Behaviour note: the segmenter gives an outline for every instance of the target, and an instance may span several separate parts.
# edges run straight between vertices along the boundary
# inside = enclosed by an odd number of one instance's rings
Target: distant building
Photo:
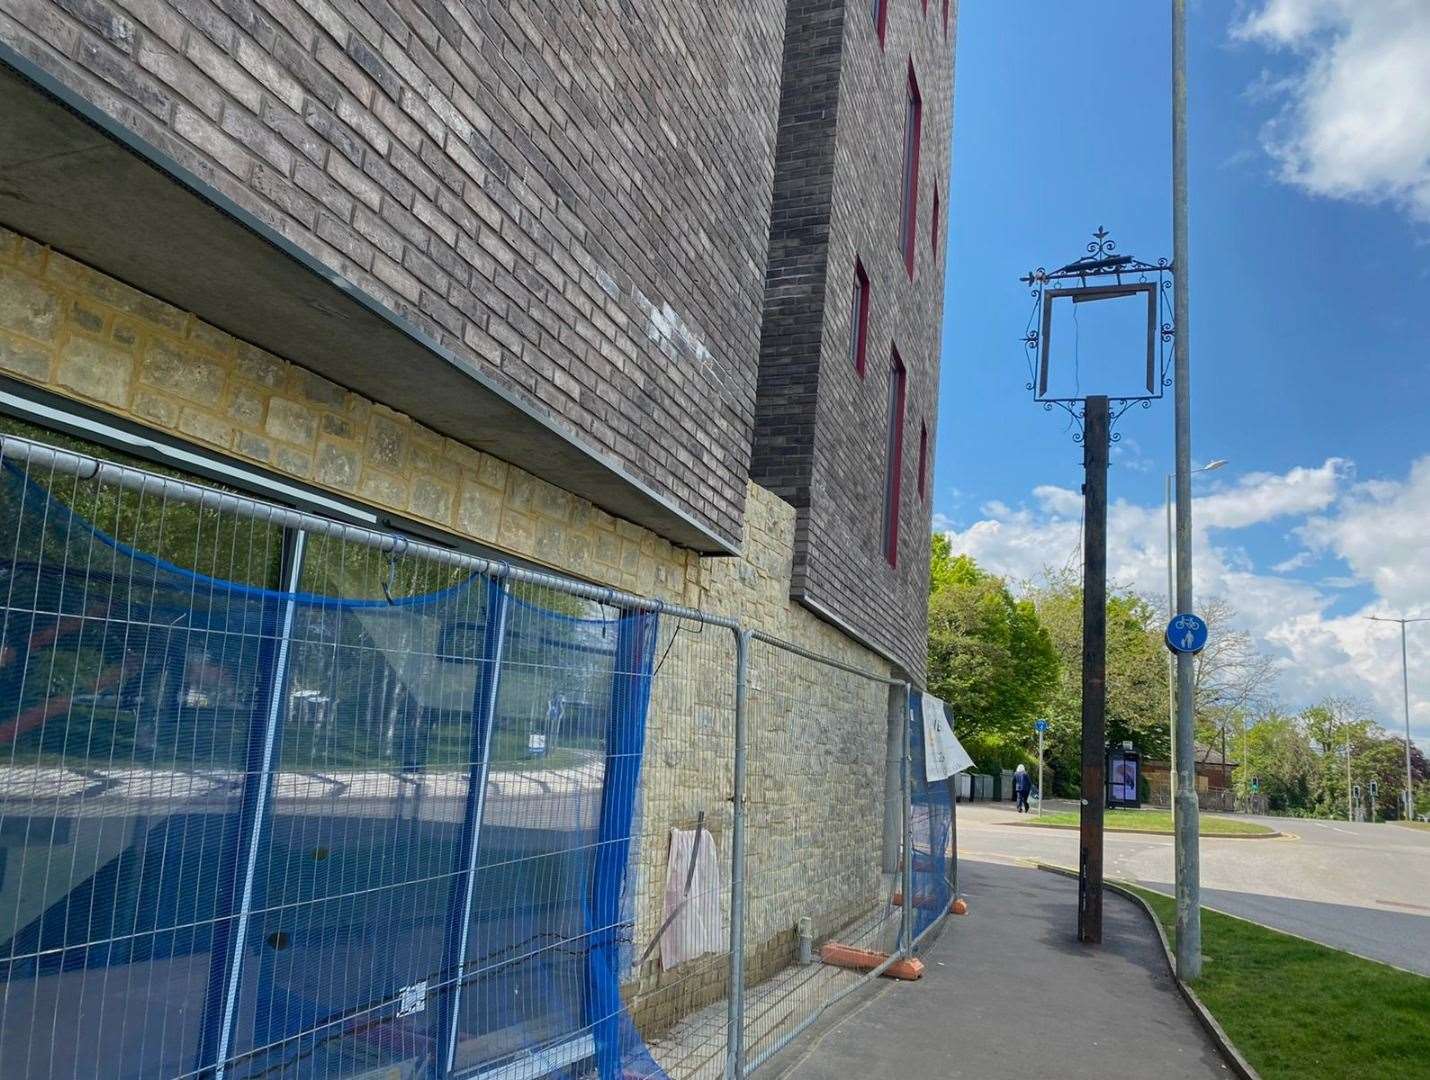
[[[1198,743],[1196,747],[1196,782],[1200,808],[1210,810],[1230,811],[1235,809],[1234,772],[1239,766],[1239,762],[1223,756],[1219,749]],[[1148,804],[1160,807],[1171,807],[1171,762],[1147,760],[1142,763],[1142,772],[1148,784]]]

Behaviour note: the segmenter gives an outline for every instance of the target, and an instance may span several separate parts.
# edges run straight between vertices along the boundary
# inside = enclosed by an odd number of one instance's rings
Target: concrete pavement
[[[1202,1080],[1234,1076],[1176,990],[1157,939],[1146,917],[1124,898],[1110,893],[1105,897],[1105,941],[1101,947],[1080,946],[1075,939],[1077,882],[1031,868],[963,859],[959,886],[970,902],[970,915],[949,918],[938,940],[923,955],[928,972],[916,983],[887,982],[855,996],[855,1004],[811,1029],[778,1059],[787,1080],[846,1080],[871,1076],[899,1080],[954,1080],[1002,1076],[1057,1077],[1069,1080],[1156,1075],[1161,1080]]]
[[[1287,834],[1280,839],[1254,840],[1203,837],[1201,847],[1203,902],[1207,906],[1421,974],[1430,975],[1430,832],[1379,824],[1276,818],[1251,818]],[[1007,805],[974,803],[958,806],[958,839],[961,856],[1037,859],[1074,867],[1077,860],[1077,832],[1019,827],[1009,824],[1021,819]],[[1173,879],[1173,847],[1171,837],[1107,832],[1105,840],[1105,873],[1170,893]]]

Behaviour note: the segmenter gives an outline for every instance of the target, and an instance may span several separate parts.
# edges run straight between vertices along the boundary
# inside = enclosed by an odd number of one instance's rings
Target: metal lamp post
[[[1172,285],[1172,265],[1165,259],[1150,264],[1119,253],[1106,228],[1097,228],[1082,257],[1051,272],[1039,266],[1021,279],[1030,289],[1034,306],[1023,338],[1029,366],[1028,389],[1045,410],[1064,409],[1080,428],[1074,438],[1084,449],[1084,535],[1081,790],[1078,940],[1097,944],[1102,938],[1103,822],[1105,802],[1106,606],[1107,473],[1111,445],[1120,438],[1113,425],[1134,404],[1148,409],[1169,384],[1170,345],[1175,334],[1167,299]],[[1120,299],[1145,303],[1145,392],[1116,397],[1096,394],[1062,397],[1048,392],[1054,305],[1063,301],[1075,305]]]
[[[1410,713],[1408,691],[1408,668],[1406,642],[1406,624],[1411,623],[1430,622],[1430,617],[1420,617],[1416,618],[1365,616],[1369,621],[1398,623],[1400,627],[1402,662],[1402,681],[1405,735],[1405,749],[1406,783],[1404,798],[1406,820],[1413,820],[1413,775],[1412,771]]]
[[[1175,574],[1175,538],[1173,516],[1173,474],[1167,473],[1165,487],[1165,509],[1167,538],[1168,619],[1173,618],[1177,613]],[[1168,659],[1168,700],[1171,755],[1171,778],[1175,784],[1176,764],[1175,750],[1177,713],[1176,704],[1176,657],[1169,652]],[[1192,470],[1193,474],[1216,471],[1228,463],[1226,459],[1216,459],[1197,469]]]

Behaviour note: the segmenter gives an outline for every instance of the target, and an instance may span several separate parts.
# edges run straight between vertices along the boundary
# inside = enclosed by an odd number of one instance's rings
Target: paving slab
[[[1128,900],[1109,892],[1104,899],[1104,943],[1096,948],[1075,941],[1077,882],[1032,868],[964,859],[960,863],[960,889],[970,903],[970,915],[949,918],[937,941],[923,953],[927,974],[916,983],[881,982],[798,1039],[772,1066],[772,1072],[789,1080],[853,1080],[866,1077],[929,1080],[994,1077],[1201,1080],[1234,1075],[1176,990],[1153,927]]]

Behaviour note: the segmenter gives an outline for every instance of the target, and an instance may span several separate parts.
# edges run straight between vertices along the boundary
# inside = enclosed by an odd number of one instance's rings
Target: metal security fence
[[[7,435],[0,439],[0,1055],[4,1073],[32,1077],[600,1077],[726,1077],[751,1073],[839,996],[908,955],[947,908],[945,820],[919,781],[920,744],[904,684],[701,613],[266,503],[247,496]]]
[[[747,699],[748,751],[746,789],[748,834],[760,840],[747,845],[743,955],[745,980],[743,1045],[747,1071],[752,1071],[783,1047],[826,1007],[899,950],[903,921],[894,903],[898,879],[895,866],[883,869],[883,834],[889,740],[886,733],[892,690],[901,717],[905,686],[756,633],[751,635]],[[903,758],[895,761],[902,791]],[[868,963],[858,964],[859,949],[868,952]]]

